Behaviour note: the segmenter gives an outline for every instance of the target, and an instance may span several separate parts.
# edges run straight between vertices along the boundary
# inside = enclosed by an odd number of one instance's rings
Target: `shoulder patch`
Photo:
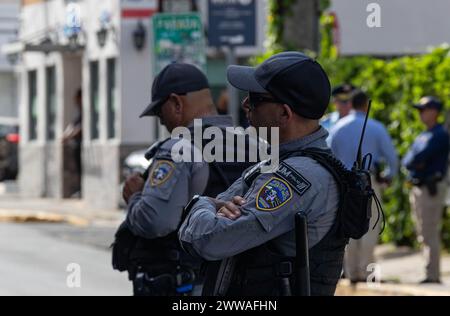
[[[301,196],[310,189],[311,183],[297,171],[293,168],[284,162],[281,162],[279,167],[275,174],[286,181],[291,184],[294,190]]]
[[[175,168],[174,163],[168,160],[156,160],[151,172],[150,177],[150,182],[151,186],[159,186],[163,184],[169,179],[170,179],[173,174],[173,172]]]
[[[257,195],[256,200],[256,208],[261,211],[274,211],[280,208],[284,205],[291,200],[293,195],[290,187],[288,183],[283,180],[278,178],[272,177],[260,190]]]

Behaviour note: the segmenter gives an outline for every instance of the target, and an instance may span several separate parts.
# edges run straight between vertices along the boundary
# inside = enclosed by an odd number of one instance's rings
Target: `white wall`
[[[22,7],[21,16],[20,35],[20,39],[29,41],[32,40],[39,40],[43,38],[47,30],[52,29],[58,30],[64,23],[65,17],[65,7],[64,0],[50,0],[45,3],[40,3],[30,4]],[[55,35],[61,35],[59,32]]]
[[[450,10],[450,0],[434,0],[428,1],[418,0],[333,0],[331,10],[337,14],[341,37],[340,51],[344,55],[366,54],[377,55],[393,55],[426,53],[430,46],[437,46],[450,41],[450,19],[448,18]],[[378,3],[381,7],[381,28],[368,28],[366,21],[369,14],[366,10],[369,3]]]
[[[16,94],[17,90],[16,83],[16,79],[14,73],[8,72],[0,72],[0,117],[17,117],[18,115]]]
[[[120,80],[121,84],[122,124],[122,142],[126,144],[149,144],[156,139],[154,123],[155,125],[155,119],[151,118],[139,118],[139,116],[144,110],[151,100],[151,90],[153,79],[151,49],[152,49],[151,36],[150,19],[147,18],[142,20],[147,32],[146,45],[142,51],[137,51],[134,46],[132,36],[133,32],[136,28],[139,19],[123,19],[121,25],[121,44],[120,48],[121,54]]]

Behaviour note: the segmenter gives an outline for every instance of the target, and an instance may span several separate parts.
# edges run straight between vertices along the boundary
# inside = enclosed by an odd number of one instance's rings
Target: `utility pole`
[[[318,53],[320,41],[319,27],[320,11],[319,0],[297,0],[285,13],[285,17],[283,37],[283,43],[287,47],[291,47],[302,50],[312,50]]]
[[[229,112],[228,114],[232,116],[234,125],[237,126],[239,125],[240,109],[239,97],[239,93],[237,89],[233,87],[229,82],[227,86],[229,105]],[[227,65],[237,65],[237,60],[235,48],[231,45],[226,47],[224,51],[226,56]]]

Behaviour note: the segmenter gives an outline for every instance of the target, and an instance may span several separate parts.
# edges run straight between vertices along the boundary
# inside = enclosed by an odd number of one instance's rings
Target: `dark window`
[[[114,139],[116,136],[116,115],[117,111],[116,88],[116,61],[113,57],[112,59],[108,59],[107,64],[107,107],[108,139]]]
[[[37,140],[38,118],[37,93],[37,71],[28,71],[28,99],[29,105],[28,103],[29,111],[29,140]]]
[[[46,94],[46,104],[47,126],[47,140],[54,140],[56,135],[56,113],[57,109],[56,100],[56,74],[55,67],[53,66],[46,69],[46,81],[47,85]]]
[[[99,64],[96,60],[90,63],[90,116],[91,138],[94,140],[99,138],[99,96]]]

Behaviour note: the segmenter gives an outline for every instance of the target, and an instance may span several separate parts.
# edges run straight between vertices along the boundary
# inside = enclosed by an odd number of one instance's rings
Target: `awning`
[[[84,50],[85,46],[80,44],[55,44],[50,41],[44,41],[39,44],[30,44],[18,41],[6,44],[1,47],[1,52],[5,55],[13,55],[20,54],[26,52],[40,52],[44,53],[59,52],[75,52],[79,51]]]

